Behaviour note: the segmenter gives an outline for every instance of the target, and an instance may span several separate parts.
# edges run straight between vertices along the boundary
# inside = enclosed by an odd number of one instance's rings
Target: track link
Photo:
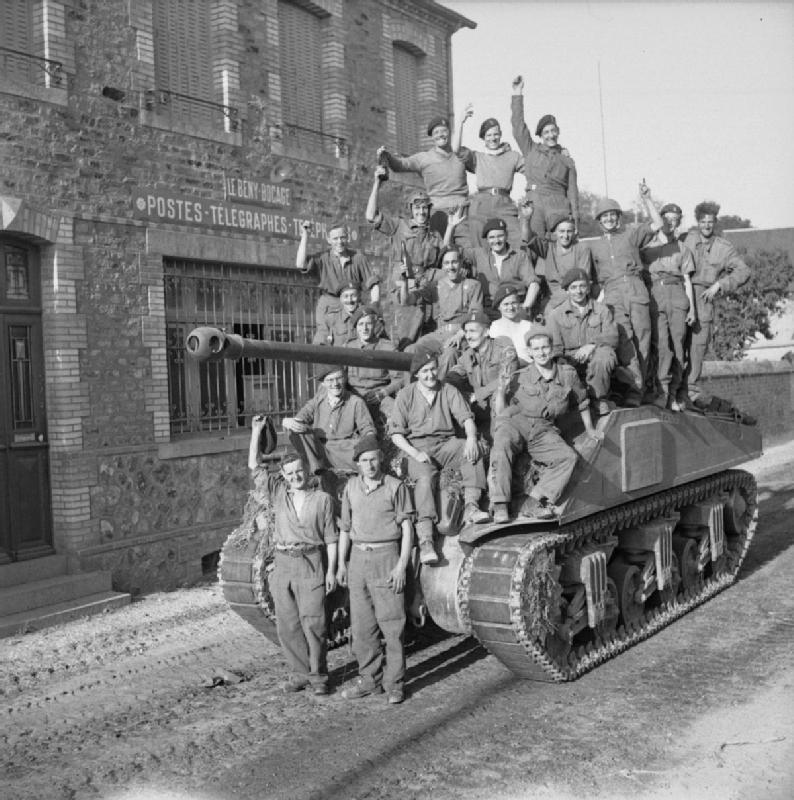
[[[464,563],[459,588],[459,604],[470,621],[472,632],[486,648],[516,674],[525,678],[549,682],[570,681],[657,632],[735,582],[754,534],[757,522],[756,484],[752,474],[739,470],[731,470],[617,507],[548,532],[514,534],[491,540],[475,549]],[[596,634],[589,644],[556,654],[549,651],[547,643],[554,645],[561,590],[557,582],[558,566],[564,557],[592,543],[603,541],[620,529],[645,523],[720,492],[738,490],[745,498],[744,530],[732,538],[728,570],[702,580],[698,587],[652,609],[647,609],[639,620],[601,638]]]

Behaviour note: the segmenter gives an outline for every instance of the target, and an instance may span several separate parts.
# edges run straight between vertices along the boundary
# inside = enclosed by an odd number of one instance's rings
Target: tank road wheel
[[[674,551],[671,555],[671,573],[670,584],[662,590],[658,592],[659,598],[662,605],[671,605],[675,603],[682,582],[680,569],[677,555]]]
[[[700,579],[700,574],[698,568],[698,556],[699,548],[698,539],[673,535],[673,551],[678,563],[680,581],[684,591],[689,591],[696,588]]]
[[[620,612],[620,606],[618,592],[615,582],[611,577],[607,579],[605,602],[605,616],[599,628],[602,636],[607,637],[615,633],[617,629]]]
[[[608,567],[608,575],[614,582],[616,588],[620,617],[624,625],[629,626],[640,621],[644,612],[644,604],[637,601],[636,595],[642,588],[642,579],[640,569],[636,566],[619,559],[612,562]]]
[[[748,528],[751,516],[749,509],[750,505],[747,494],[750,491],[749,487],[734,487],[729,493],[727,501],[724,506],[724,516],[725,532],[729,535],[745,535]]]

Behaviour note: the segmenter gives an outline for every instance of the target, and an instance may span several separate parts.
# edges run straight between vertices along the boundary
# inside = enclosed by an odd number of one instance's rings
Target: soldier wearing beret
[[[605,415],[611,410],[607,399],[610,388],[611,377],[617,365],[618,330],[609,307],[591,299],[589,275],[583,270],[574,268],[567,271],[562,279],[561,286],[567,293],[567,299],[548,315],[548,327],[552,340],[552,356],[563,356],[568,364],[575,369],[580,380],[585,382],[599,415]]]
[[[524,157],[524,173],[526,177],[528,197],[533,201],[534,209],[531,219],[532,231],[541,236],[548,230],[547,215],[556,211],[571,214],[578,230],[579,204],[577,174],[574,162],[558,143],[559,128],[553,115],[545,115],[539,120],[535,134],[540,140],[540,144],[534,141],[525,122],[523,94],[524,82],[520,75],[512,83],[511,114],[513,136],[518,144]]]
[[[353,685],[343,690],[342,696],[350,701],[386,690],[388,704],[400,704],[404,698],[405,659],[403,645],[405,618],[404,588],[413,540],[414,509],[407,487],[397,478],[384,474],[381,468],[382,454],[376,436],[368,435],[359,440],[353,454],[358,467],[357,474],[349,480],[343,491],[338,581],[349,587],[352,643],[352,648],[358,662],[359,677]],[[380,642],[379,629],[385,642],[385,658]],[[349,566],[346,562],[348,549],[351,544]]]
[[[338,308],[333,308],[326,311],[322,318],[318,318],[312,344],[321,345],[342,346],[357,336],[352,320],[353,316],[360,305],[361,288],[359,283],[348,282],[341,289],[339,298],[340,304]]]
[[[350,390],[365,400],[372,416],[378,411],[388,416],[393,405],[393,397],[404,383],[402,373],[393,372],[377,367],[349,366],[347,372],[347,383]],[[376,336],[379,315],[377,309],[369,306],[362,306],[353,315],[352,321],[356,331],[356,338],[346,343],[344,347],[359,350],[395,351],[394,345],[389,341]]]
[[[450,123],[447,117],[439,115],[429,121],[426,134],[433,139],[434,145],[430,150],[419,152],[407,157],[394,156],[382,145],[377,152],[378,160],[395,172],[417,172],[422,178],[434,209],[430,222],[431,227],[444,236],[447,226],[447,215],[456,209],[468,205],[468,188],[465,163],[469,153],[465,148],[456,153],[452,151],[450,138],[451,134]],[[470,246],[468,226],[460,225],[455,232],[455,243],[462,246]]]
[[[702,399],[702,388],[699,384],[703,364],[712,336],[715,302],[717,297],[734,291],[746,283],[751,275],[750,270],[729,240],[716,234],[715,229],[720,206],[714,202],[704,201],[696,206],[695,213],[697,228],[686,235],[683,243],[694,253],[695,271],[692,280],[697,319],[691,330],[689,346],[689,360],[679,398],[682,403]]]
[[[499,312],[500,318],[492,322],[489,331],[490,337],[496,339],[503,337],[511,340],[522,366],[528,364],[531,360],[525,337],[533,325],[520,312],[524,291],[522,285],[509,283],[498,284],[492,299],[493,305]]]
[[[511,149],[509,143],[503,142],[501,125],[495,118],[487,118],[479,127],[479,138],[484,142],[484,150],[470,150],[466,162],[466,170],[475,174],[477,189],[469,204],[468,221],[470,234],[480,230],[486,220],[496,217],[506,221],[508,238],[516,246],[522,241],[516,205],[510,198],[515,174],[523,169],[524,160],[521,154]],[[461,120],[456,129],[452,147],[455,153],[461,150],[463,126],[473,115],[473,106],[469,103],[461,115]]]
[[[484,468],[473,413],[465,399],[458,389],[439,380],[437,351],[417,347],[411,365],[411,375],[417,378],[398,392],[388,427],[393,443],[407,455],[408,476],[415,481],[414,497],[417,513],[417,535],[422,563],[435,564],[438,559],[433,542],[434,526],[439,519],[435,499],[435,487],[440,470],[445,467],[459,468],[463,476],[465,524],[488,521],[488,514],[479,509],[480,498],[486,485]],[[466,440],[455,437],[456,423],[464,429]]]
[[[252,422],[252,434],[249,452],[249,465],[255,480],[272,506],[275,516],[272,538],[275,562],[269,585],[275,608],[277,632],[291,675],[282,688],[288,692],[297,692],[310,685],[315,695],[328,694],[328,680],[326,656],[327,640],[325,606],[325,595],[336,588],[338,536],[334,518],[332,498],[325,492],[308,485],[306,467],[299,453],[289,452],[281,457],[281,467],[278,473],[270,474],[259,461],[259,439],[265,418],[256,416]]]
[[[666,204],[660,211],[664,225],[648,245],[639,251],[651,281],[650,304],[651,318],[654,325],[652,339],[657,355],[657,387],[660,392],[653,402],[660,407],[681,410],[677,397],[682,382],[688,326],[692,326],[696,320],[694,295],[691,275],[696,271],[692,252],[677,238],[676,232],[682,217],[681,208],[675,204]]]
[[[533,361],[521,374],[517,390],[507,404],[507,382],[500,382],[493,401],[498,414],[494,427],[494,443],[491,451],[490,496],[494,509],[494,522],[501,523],[509,521],[509,503],[511,496],[512,465],[514,458],[525,446],[532,460],[539,466],[539,476],[520,512],[520,516],[541,519],[553,519],[557,514],[555,505],[561,496],[576,466],[577,454],[564,440],[554,422],[574,405],[579,409],[586,432],[597,440],[603,436],[594,429],[590,415],[587,393],[572,366],[553,359],[551,336],[545,328],[535,325],[526,338]]]
[[[464,333],[468,346],[462,353],[457,363],[447,374],[446,381],[458,387],[468,399],[475,417],[475,422],[480,433],[490,439],[492,416],[491,399],[497,388],[501,376],[515,374],[518,369],[518,361],[515,349],[509,340],[502,339],[497,341],[489,336],[490,317],[482,311],[474,311],[463,322]]]

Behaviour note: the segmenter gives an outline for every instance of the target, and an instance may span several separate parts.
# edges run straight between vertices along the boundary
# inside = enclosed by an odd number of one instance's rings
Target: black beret
[[[552,337],[548,329],[539,324],[533,323],[530,329],[524,337],[527,344],[533,339],[540,336],[543,336],[547,338],[551,341]]]
[[[501,128],[500,123],[494,118],[487,118],[481,125],[479,129],[479,138],[483,140],[487,131],[494,127],[498,127]]]
[[[504,299],[512,294],[520,297],[526,293],[524,287],[518,284],[508,283],[502,283],[497,286],[492,298],[492,306],[497,309]]]
[[[543,128],[550,124],[557,126],[557,122],[555,117],[550,114],[546,114],[540,118],[536,128],[535,135],[540,136],[542,132]]]
[[[468,323],[473,322],[478,323],[486,327],[489,327],[491,323],[490,318],[481,310],[474,310],[469,312],[462,323],[463,327]]]
[[[280,458],[280,464],[282,467],[289,463],[296,461],[300,461],[304,464],[304,459],[302,455],[295,450],[288,450],[282,454]]]
[[[661,208],[660,213],[662,215],[669,213],[675,213],[682,217],[683,213],[681,207],[674,203],[667,203]]]
[[[313,377],[314,380],[321,381],[330,374],[341,371],[346,372],[346,366],[335,364],[316,364],[314,368]]]
[[[410,374],[413,376],[424,366],[429,363],[438,360],[439,354],[438,350],[425,347],[418,346],[412,355],[412,360],[410,366]]]
[[[381,446],[375,434],[366,434],[359,439],[354,448],[353,453],[353,461],[357,461],[363,453],[382,449]]]
[[[428,122],[427,131],[427,135],[431,136],[434,128],[438,126],[444,126],[448,128],[450,127],[449,121],[447,117],[440,116],[436,116]]]
[[[574,267],[565,272],[560,282],[563,289],[567,289],[570,285],[572,283],[576,281],[585,281],[590,282],[590,278],[586,272],[583,269]]]
[[[263,421],[264,423],[259,436],[258,446],[259,452],[263,455],[269,455],[275,449],[277,442],[277,433],[273,422],[271,416],[265,416]]]
[[[353,281],[349,281],[343,285],[340,290],[340,294],[347,290],[355,290],[360,292],[362,288],[360,283]]]
[[[507,231],[507,225],[505,221],[499,218],[491,218],[486,221],[482,230],[481,237],[485,238],[491,230]]]
[[[360,306],[355,310],[351,316],[351,323],[354,328],[360,320],[365,316],[373,316],[376,320],[379,316],[378,310],[371,306]]]
[[[546,215],[546,226],[549,231],[553,232],[559,224],[565,221],[574,222],[573,218],[569,212],[552,212]]]

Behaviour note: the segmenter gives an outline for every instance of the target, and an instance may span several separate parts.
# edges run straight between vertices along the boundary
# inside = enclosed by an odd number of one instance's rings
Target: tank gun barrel
[[[374,350],[249,339],[236,334],[230,334],[219,328],[205,326],[194,329],[186,336],[186,349],[189,355],[199,361],[236,360],[243,358],[259,358],[292,362],[318,363],[393,370],[398,371],[409,371],[412,357],[411,353],[395,351]]]

